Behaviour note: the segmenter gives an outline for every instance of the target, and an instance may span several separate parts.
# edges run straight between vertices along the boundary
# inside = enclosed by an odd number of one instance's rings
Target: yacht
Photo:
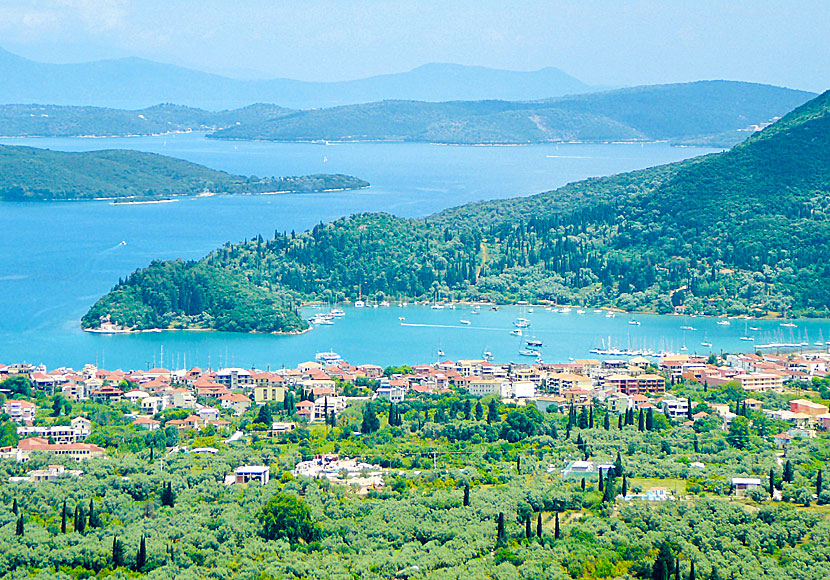
[[[641,322],[637,320],[630,320],[629,319],[628,324],[633,325],[640,326],[641,324]]]
[[[741,336],[740,339],[742,341],[750,341],[754,342],[755,338],[750,336]]]
[[[538,358],[542,356],[540,352],[536,350],[532,349],[520,349],[518,353],[518,354],[522,356],[533,357]]]
[[[704,341],[700,343],[700,345],[705,347],[710,348],[712,347],[712,343],[707,341]]]
[[[465,319],[461,319],[460,322],[461,324],[466,325],[470,325],[471,323],[471,321]]]
[[[560,310],[561,313],[570,313],[572,309],[570,308],[572,307],[562,307]]]
[[[798,326],[794,323],[790,322],[785,322],[787,323],[781,323],[780,326],[783,327],[794,328]]]
[[[617,315],[612,311],[608,311],[605,315],[606,318],[613,318]]]
[[[365,307],[365,302],[361,300],[357,300],[356,302],[355,300],[354,307],[357,308],[361,308]]]
[[[528,339],[525,344],[529,347],[541,347],[543,346],[543,342],[541,340],[535,339]]]
[[[334,317],[341,317],[345,316],[345,312],[341,309],[337,308],[333,308],[330,312],[330,315]]]
[[[586,312],[587,311],[583,309],[579,309],[575,312],[580,315],[584,315]]]
[[[522,317],[518,317],[514,323],[514,325],[518,328],[526,328],[530,326],[530,323],[528,319]]]
[[[516,328],[510,332],[511,335],[518,336],[522,336],[522,331],[520,328]]]
[[[492,362],[494,358],[493,354],[489,351],[484,350],[482,357],[485,361],[490,362]]]
[[[724,319],[718,321],[717,324],[723,326],[728,326],[731,324],[729,320]]]

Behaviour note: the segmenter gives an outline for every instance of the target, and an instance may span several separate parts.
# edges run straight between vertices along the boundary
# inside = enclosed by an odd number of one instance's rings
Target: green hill
[[[107,198],[137,198],[150,199],[171,196],[198,194],[204,192],[246,194],[273,192],[311,192],[335,189],[355,189],[369,186],[368,182],[346,175],[321,175],[275,178],[260,178],[235,175],[179,159],[156,154],[127,150],[108,150],[74,153],[60,152],[29,147],[0,146],[0,199],[10,201],[81,200]]]
[[[702,314],[791,312],[808,315],[830,314],[830,213],[830,91],[799,108],[751,139],[727,152],[636,172],[584,181],[532,197],[470,204],[415,221],[382,214],[365,214],[319,226],[303,234],[226,246],[187,268],[208,267],[241,276],[263,292],[288,292],[297,299],[314,298],[333,300],[359,297],[432,296],[436,290],[462,298],[511,302],[520,300],[603,305],[668,312],[674,308]],[[126,325],[135,320],[118,296],[153,292],[174,293],[180,290],[170,279],[146,285],[138,272],[95,305],[84,319],[86,325],[119,307]],[[164,308],[141,301],[135,309],[150,306],[157,317],[165,316]]]
[[[706,81],[692,83],[648,86],[531,102],[477,101],[433,103],[412,101],[386,101],[324,109],[306,110],[254,122],[244,122],[216,131],[210,137],[232,139],[257,139],[287,141],[310,141],[397,140],[468,144],[488,143],[511,144],[571,141],[666,140],[688,143],[735,144],[751,133],[750,127],[767,123],[816,95],[768,85],[723,81]]]

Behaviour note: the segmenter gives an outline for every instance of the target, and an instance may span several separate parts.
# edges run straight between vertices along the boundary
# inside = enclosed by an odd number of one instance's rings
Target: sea
[[[89,307],[123,278],[156,259],[199,259],[222,244],[281,232],[302,231],[322,222],[357,213],[381,211],[407,217],[419,217],[468,202],[531,195],[578,180],[648,167],[713,152],[709,149],[672,147],[667,144],[561,144],[517,146],[447,146],[418,143],[283,143],[209,140],[200,132],[147,137],[117,138],[47,138],[1,139],[0,143],[70,151],[126,148],[175,156],[234,173],[263,176],[345,173],[369,180],[371,188],[354,192],[185,198],[171,203],[115,206],[108,201],[0,204],[0,363],[28,362],[52,368],[65,365],[77,368],[89,363],[105,368],[127,369],[237,366],[275,369],[314,359],[318,352],[335,351],[353,364],[415,364],[450,358],[479,358],[487,351],[499,362],[536,360],[519,354],[528,338],[542,341],[542,359],[551,363],[592,356],[591,349],[605,347],[693,352],[751,351],[754,343],[740,339],[752,335],[757,342],[823,342],[830,339],[830,320],[797,321],[797,327],[781,327],[778,321],[732,321],[728,327],[711,319],[648,315],[606,317],[605,312],[560,312],[538,307],[504,307],[497,311],[461,305],[440,310],[424,305],[355,308],[345,304],[343,318],[298,336],[176,331],[105,336],[82,332],[79,321]],[[531,321],[521,337],[511,334],[517,317]],[[321,310],[307,307],[303,313],[310,318]]]

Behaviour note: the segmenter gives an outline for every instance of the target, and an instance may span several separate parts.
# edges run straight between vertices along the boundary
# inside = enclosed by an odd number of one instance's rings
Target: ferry
[[[342,357],[338,354],[332,351],[327,352],[320,352],[316,353],[315,360],[322,364],[329,365],[333,365],[343,361]]]

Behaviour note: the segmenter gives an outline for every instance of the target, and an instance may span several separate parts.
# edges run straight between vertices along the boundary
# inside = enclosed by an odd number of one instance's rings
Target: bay
[[[317,351],[333,349],[357,363],[397,364],[433,361],[439,347],[453,357],[478,357],[485,348],[504,361],[517,357],[516,338],[509,335],[511,309],[476,316],[490,319],[485,328],[459,327],[458,311],[418,307],[349,309],[345,319],[297,337],[196,332],[145,333],[127,336],[100,336],[82,332],[78,321],[92,303],[121,279],[154,259],[198,259],[225,242],[235,242],[261,234],[267,238],[277,231],[303,230],[321,222],[360,212],[381,211],[414,218],[472,201],[530,195],[582,179],[661,164],[708,152],[704,149],[674,148],[664,144],[578,144],[511,147],[457,147],[404,143],[304,144],[212,141],[197,133],[133,138],[4,139],[2,143],[74,151],[114,148],[128,148],[171,155],[234,173],[265,175],[300,175],[312,173],[346,173],[369,180],[373,187],[361,191],[303,195],[185,198],[173,203],[142,205],[112,205],[107,202],[40,203],[0,203],[0,363],[27,361],[51,366],[95,363],[112,368],[143,368],[163,362],[214,367],[232,364],[275,368],[311,359]],[[585,356],[610,329],[604,317],[561,316],[540,320],[533,328],[550,335],[552,347],[545,352],[546,361]],[[681,339],[671,328],[678,321],[669,317],[655,317],[655,326],[644,323],[637,329],[652,341]],[[398,318],[405,309],[407,319],[432,326],[401,327]],[[822,321],[809,322],[822,332],[830,336]],[[737,349],[726,339],[724,348]]]

